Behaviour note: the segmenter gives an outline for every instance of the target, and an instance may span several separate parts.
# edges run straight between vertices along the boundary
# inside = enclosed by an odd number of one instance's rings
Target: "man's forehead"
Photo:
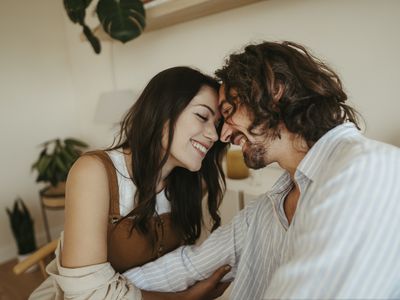
[[[227,102],[225,92],[225,86],[226,85],[222,84],[219,90],[219,106],[220,106],[225,102]],[[238,94],[236,89],[234,88],[230,88],[230,93],[229,93],[231,97],[236,98]]]
[[[223,85],[222,84],[219,90],[219,96],[218,101],[219,105],[222,105],[225,100],[226,102],[225,91],[225,86]]]

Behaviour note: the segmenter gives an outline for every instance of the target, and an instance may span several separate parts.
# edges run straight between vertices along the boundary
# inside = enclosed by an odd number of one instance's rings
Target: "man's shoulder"
[[[375,189],[376,178],[400,178],[400,151],[397,147],[367,138],[360,135],[359,137],[344,138],[341,142],[336,144],[336,148],[331,151],[329,157],[318,165],[317,171],[314,175],[313,180],[318,187],[327,186],[340,182],[343,186],[363,184],[363,190]],[[387,179],[383,185],[391,184]],[[368,182],[373,182],[374,184],[365,185]]]
[[[396,162],[400,162],[400,149],[392,145],[368,138],[362,135],[345,138],[338,144],[330,157],[329,161],[336,166],[342,166],[344,167],[356,164],[363,164],[367,162],[371,163],[375,161],[380,161],[382,163],[389,161]]]

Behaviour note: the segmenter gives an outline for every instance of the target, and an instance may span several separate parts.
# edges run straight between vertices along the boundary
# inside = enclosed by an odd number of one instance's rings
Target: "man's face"
[[[223,142],[230,142],[230,143],[241,146],[246,165],[250,168],[255,169],[263,168],[269,164],[276,161],[275,154],[276,143],[278,139],[269,137],[268,134],[257,135],[257,128],[252,130],[255,134],[250,133],[248,129],[252,123],[253,117],[246,107],[239,102],[236,104],[237,108],[234,114],[228,118],[232,111],[233,107],[225,99],[225,91],[224,86],[221,86],[219,93],[219,106],[221,113],[224,118],[224,123],[221,131],[220,140]],[[233,97],[235,93],[233,89],[231,93]]]

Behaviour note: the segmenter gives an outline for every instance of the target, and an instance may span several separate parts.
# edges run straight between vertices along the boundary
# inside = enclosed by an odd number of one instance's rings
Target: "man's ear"
[[[279,102],[283,95],[284,91],[284,84],[280,82],[276,82],[274,86],[273,96],[273,100],[276,105]]]

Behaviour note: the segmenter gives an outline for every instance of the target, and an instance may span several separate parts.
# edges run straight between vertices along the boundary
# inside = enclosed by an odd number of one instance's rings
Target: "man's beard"
[[[267,149],[266,145],[265,145],[261,143],[251,143],[247,141],[243,153],[245,163],[249,168],[254,169],[258,169],[266,167],[268,163],[267,164],[266,155]]]

